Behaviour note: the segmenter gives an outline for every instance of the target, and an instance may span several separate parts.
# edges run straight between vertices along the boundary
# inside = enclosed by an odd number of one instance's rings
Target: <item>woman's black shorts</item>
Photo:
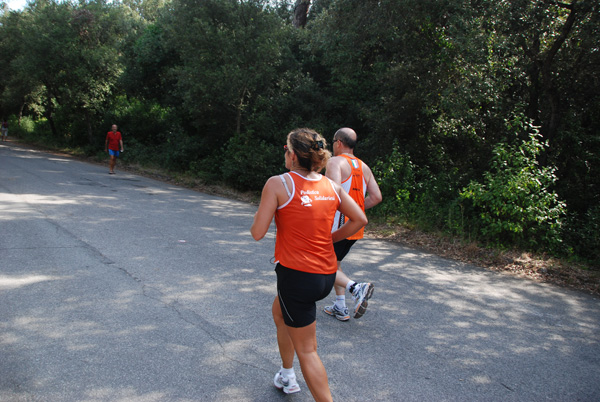
[[[300,328],[313,323],[316,319],[316,301],[320,300],[328,296],[334,284],[335,280],[336,274],[318,274],[308,273],[284,267],[278,263],[275,269],[277,276],[277,287],[278,297],[282,312],[285,324],[291,327]]]

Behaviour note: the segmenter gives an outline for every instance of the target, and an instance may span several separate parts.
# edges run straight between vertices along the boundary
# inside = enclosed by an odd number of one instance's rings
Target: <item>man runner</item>
[[[117,130],[118,128],[116,124],[113,124],[111,131],[108,132],[105,141],[105,151],[109,153],[110,157],[109,166],[109,174],[115,174],[114,170],[116,163],[117,159],[120,155],[120,153],[124,152],[123,146],[123,142],[121,133]]]
[[[329,160],[326,167],[326,176],[342,186],[345,191],[354,199],[363,210],[370,208],[381,202],[382,198],[381,192],[369,166],[354,156],[354,151],[357,141],[357,134],[351,128],[341,128],[334,135],[332,144],[334,157]],[[345,291],[347,290],[351,293],[355,303],[354,312],[354,319],[359,318],[365,314],[368,304],[368,300],[372,295],[374,288],[373,284],[367,282],[363,283],[357,283],[349,279],[343,272],[341,268],[341,262],[355,242],[359,239],[363,238],[364,228],[352,236],[334,244],[338,267],[335,283],[336,300],[333,305],[324,307],[324,312],[342,321],[348,321],[350,317],[345,301]],[[332,230],[335,230],[344,223],[345,217],[337,211]]]

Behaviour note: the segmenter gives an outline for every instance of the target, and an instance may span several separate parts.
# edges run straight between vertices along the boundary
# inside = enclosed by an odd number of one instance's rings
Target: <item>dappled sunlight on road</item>
[[[238,217],[242,217],[247,218],[249,211],[256,212],[257,207],[251,206],[247,204],[239,202],[223,199],[214,199],[210,204],[206,206],[206,211],[216,216]]]
[[[220,384],[232,367],[239,364],[236,358],[252,347],[252,340],[232,338],[221,332],[197,313],[160,291],[141,288],[136,291],[129,290],[126,282],[115,287],[109,286],[101,278],[113,268],[98,266],[86,273],[83,269],[80,274],[89,276],[88,286],[93,286],[97,290],[73,288],[67,281],[74,279],[38,275],[0,276],[0,284],[11,284],[7,292],[20,292],[24,286],[38,286],[33,290],[47,302],[36,306],[22,306],[18,315],[5,317],[0,325],[3,334],[0,343],[4,349],[10,345],[13,354],[3,355],[6,363],[18,368],[30,363],[21,359],[20,348],[31,342],[40,350],[56,352],[62,361],[68,361],[72,370],[86,377],[85,390],[90,400],[105,400],[114,398],[122,400],[163,400],[168,393],[160,383],[155,391],[147,383],[147,378],[158,378],[162,375],[188,377],[191,389],[209,384]],[[37,374],[35,383],[50,385],[63,383],[65,372],[52,370],[60,362],[44,359],[35,362]],[[62,287],[71,290],[63,296],[48,297],[56,291],[43,287],[44,281],[66,279]],[[100,375],[86,375],[92,367],[103,368]],[[200,302],[211,295],[198,293]],[[198,332],[205,333],[203,337],[196,336]],[[164,372],[165,367],[171,368],[170,372]]]
[[[29,204],[36,205],[36,204],[51,205],[69,205],[76,204],[79,202],[74,199],[68,199],[64,197],[60,196],[48,196],[37,194],[20,194],[19,197]]]
[[[89,402],[116,401],[117,400],[135,402],[141,401],[146,402],[161,402],[169,398],[170,393],[165,391],[147,392],[141,392],[135,389],[135,387],[129,386],[125,386],[117,388],[99,386],[85,391],[85,400]]]
[[[501,392],[513,392],[522,386],[522,377],[530,374],[524,362],[544,360],[549,353],[556,359],[567,359],[596,344],[600,326],[600,321],[594,321],[594,311],[590,310],[576,294],[567,294],[561,289],[516,278],[395,245],[389,248],[386,242],[363,240],[356,245],[343,264],[344,271],[355,281],[375,281],[375,292],[364,317],[343,324],[321,313],[318,323],[322,354],[330,365],[345,372],[347,385],[359,380],[362,367],[387,364],[403,367],[413,366],[414,375],[422,371],[422,378],[441,376],[451,387],[469,383],[475,386],[485,384],[495,387]],[[345,359],[342,365],[338,359],[345,354],[336,351],[361,349],[365,339],[384,353],[362,359],[361,364],[350,370],[344,369],[345,365],[354,363]],[[561,310],[551,310],[557,299],[564,299]],[[393,354],[389,349],[389,342],[395,342]],[[514,366],[514,370],[507,372],[502,368]],[[332,300],[324,300],[321,305],[329,304]],[[347,296],[347,303],[352,306],[352,300]],[[396,328],[390,333],[385,328]],[[530,341],[537,336],[538,342]],[[548,375],[559,376],[558,372]]]
[[[17,288],[46,281],[59,280],[64,278],[54,276],[42,275],[14,275],[16,276],[2,275],[0,273],[0,290],[14,289]]]
[[[10,149],[11,155],[18,158],[23,159],[42,159],[46,160],[49,159],[49,154],[46,152],[28,148],[18,146],[14,146],[0,145],[0,147]],[[60,158],[61,160],[64,158]]]

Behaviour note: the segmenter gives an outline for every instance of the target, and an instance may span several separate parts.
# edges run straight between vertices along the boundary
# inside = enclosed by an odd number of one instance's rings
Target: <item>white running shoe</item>
[[[368,304],[368,299],[370,299],[373,293],[374,289],[374,285],[370,283],[357,283],[354,288],[354,291],[352,292],[353,298],[356,302],[354,310],[354,318],[356,319],[362,317],[366,312]]]
[[[282,389],[284,393],[289,394],[300,392],[300,388],[297,382],[295,375],[292,377],[284,377],[279,370],[275,375],[274,380],[274,386],[279,389]]]
[[[330,306],[325,306],[323,310],[327,315],[333,316],[337,319],[341,321],[347,321],[351,318],[350,317],[347,307],[345,307],[341,309],[335,304],[334,304]]]

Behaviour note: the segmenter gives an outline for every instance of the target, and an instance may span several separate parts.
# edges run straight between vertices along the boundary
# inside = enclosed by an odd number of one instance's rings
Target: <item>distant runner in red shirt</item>
[[[120,153],[124,151],[123,147],[123,143],[121,133],[117,129],[117,125],[113,124],[112,126],[112,130],[108,132],[106,137],[105,144],[105,151],[109,153],[110,157],[109,166],[109,174],[115,174],[114,169],[116,162],[117,158],[119,157]]]
[[[3,141],[7,141],[8,129],[8,122],[4,118],[2,122],[1,125],[2,142]]]

